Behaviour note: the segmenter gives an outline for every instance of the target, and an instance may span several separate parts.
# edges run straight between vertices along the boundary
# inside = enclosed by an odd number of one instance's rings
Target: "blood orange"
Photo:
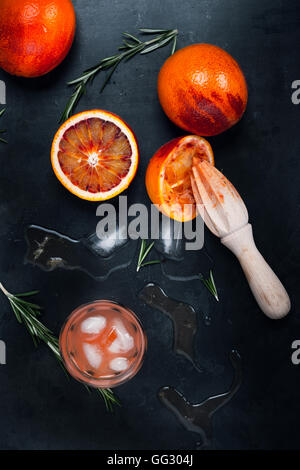
[[[60,181],[70,192],[83,199],[93,201],[101,201],[109,199],[119,194],[127,188],[136,174],[139,156],[137,141],[131,129],[121,118],[109,112],[102,110],[93,110],[80,113],[72,117],[62,125],[55,136],[52,146],[51,156],[52,166],[57,177]]]
[[[46,74],[60,64],[70,50],[74,38],[76,21],[74,8],[71,0],[0,0],[0,67],[11,74],[26,77],[37,77]]]
[[[152,158],[149,163],[146,174],[146,186],[148,194],[151,200],[158,208],[161,212],[175,220],[183,222],[193,219],[196,215],[196,206],[191,185],[191,178],[193,162],[204,159],[214,165],[214,159],[213,152],[209,142],[200,136],[192,135],[174,139],[161,147]]]
[[[166,114],[175,124],[191,133],[206,136],[216,135],[228,129],[240,120],[245,110],[247,104],[248,94],[246,81],[242,71],[238,64],[231,55],[219,47],[209,44],[193,44],[177,51],[176,53],[167,59],[160,71],[158,79],[158,91],[160,102]]]

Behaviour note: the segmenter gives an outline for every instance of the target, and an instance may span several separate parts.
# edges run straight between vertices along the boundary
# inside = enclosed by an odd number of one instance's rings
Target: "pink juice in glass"
[[[147,343],[146,336],[138,319],[132,311],[114,302],[105,300],[100,300],[79,307],[68,317],[61,331],[60,338],[60,350],[65,365],[70,374],[76,379],[90,386],[101,388],[111,388],[119,385],[132,378],[139,370],[142,365]]]

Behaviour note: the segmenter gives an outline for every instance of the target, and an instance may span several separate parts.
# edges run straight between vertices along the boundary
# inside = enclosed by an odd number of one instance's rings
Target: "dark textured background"
[[[244,382],[236,396],[213,417],[214,447],[221,449],[242,449],[299,448],[299,380],[300,368],[291,364],[291,342],[300,338],[299,291],[299,137],[300,108],[291,103],[291,82],[299,78],[300,6],[298,1],[262,0],[126,0],[74,0],[78,23],[76,40],[69,56],[57,70],[40,79],[28,80],[11,77],[1,71],[0,78],[7,84],[7,112],[0,124],[8,129],[9,146],[0,145],[0,202],[0,279],[14,292],[38,288],[41,292],[38,299],[45,307],[44,320],[57,333],[65,317],[79,304],[99,298],[116,299],[132,308],[141,318],[149,337],[149,350],[144,366],[136,378],[116,390],[123,405],[114,415],[107,414],[101,401],[95,394],[89,396],[81,386],[66,379],[48,349],[42,345],[36,351],[25,328],[18,325],[4,297],[0,297],[0,338],[7,343],[7,366],[0,366],[0,449],[192,449],[200,439],[198,435],[186,431],[172,414],[157,400],[157,392],[161,385],[174,385],[194,402],[226,390],[232,381],[232,368],[227,354],[235,345],[243,357]],[[221,302],[217,304],[200,282],[172,282],[162,277],[159,265],[144,269],[135,277],[133,267],[118,273],[100,284],[81,272],[56,271],[48,274],[23,263],[25,250],[24,229],[30,223],[43,225],[78,238],[94,229],[97,222],[96,205],[79,200],[62,187],[52,172],[49,153],[58,118],[70,93],[65,84],[99,59],[112,54],[118,48],[122,31],[136,32],[139,27],[178,28],[180,32],[178,48],[194,42],[208,42],[223,47],[237,59],[245,73],[249,87],[249,101],[245,116],[239,124],[221,136],[209,139],[214,149],[217,164],[239,189],[248,207],[258,246],[283,281],[291,297],[293,307],[290,316],[279,322],[272,322],[261,313],[254,301],[236,260],[210,233],[206,233],[206,246],[213,255]],[[148,161],[159,146],[183,132],[170,123],[159,106],[156,91],[157,72],[168,54],[167,48],[139,58],[121,66],[103,94],[99,95],[100,77],[79,104],[77,111],[98,107],[110,110],[122,116],[135,130],[141,148],[141,161],[137,176],[128,192],[131,200],[149,203],[145,192],[144,175]],[[192,304],[200,315],[196,349],[199,363],[205,366],[201,375],[186,360],[172,354],[172,330],[170,321],[162,314],[143,305],[137,298],[137,291],[149,280],[156,281],[172,296]],[[212,317],[211,326],[205,326],[203,313]]]

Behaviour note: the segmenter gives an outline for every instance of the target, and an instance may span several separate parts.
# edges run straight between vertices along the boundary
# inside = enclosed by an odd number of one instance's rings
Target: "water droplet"
[[[232,350],[230,355],[230,359],[234,370],[234,378],[230,389],[226,392],[209,397],[201,402],[196,404],[191,404],[184,395],[172,387],[169,386],[161,388],[158,395],[161,401],[164,405],[174,413],[185,428],[190,431],[200,434],[202,438],[201,448],[211,445],[212,439],[212,417],[215,412],[226,404],[234,395],[238,390],[242,381],[242,375],[241,358],[239,354],[236,350]],[[200,442],[197,442],[196,446],[199,446]]]

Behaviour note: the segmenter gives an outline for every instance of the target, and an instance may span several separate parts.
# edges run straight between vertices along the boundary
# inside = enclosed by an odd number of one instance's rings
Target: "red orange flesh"
[[[155,204],[162,213],[178,221],[185,221],[192,220],[196,215],[196,206],[191,185],[192,166],[196,162],[205,159],[214,165],[214,159],[213,152],[210,145],[207,140],[199,136],[191,135],[174,139],[161,147],[152,158],[149,163],[146,174],[146,186],[148,194],[153,204]]]
[[[97,201],[109,199],[126,189],[135,175],[138,163],[138,149],[136,140],[131,130],[123,120],[114,114],[101,110],[94,110],[78,114],[69,119],[58,131],[53,141],[51,158],[54,172],[63,185],[74,194],[84,199]]]

